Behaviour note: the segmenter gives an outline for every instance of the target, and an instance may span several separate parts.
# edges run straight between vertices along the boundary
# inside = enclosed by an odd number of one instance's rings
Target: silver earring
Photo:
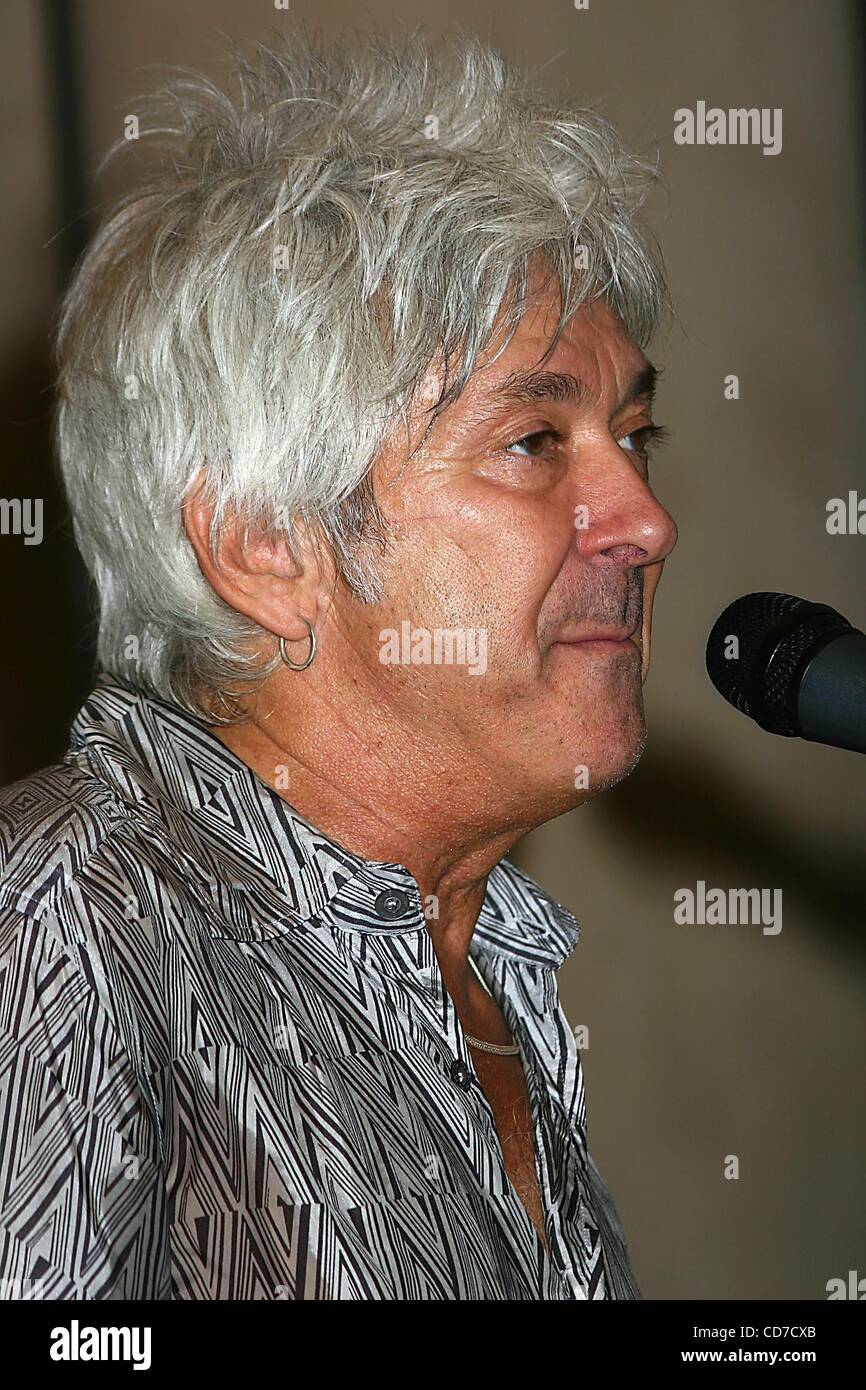
[[[279,650],[282,661],[292,670],[303,670],[310,666],[316,654],[316,636],[312,625],[307,618],[302,618],[309,630],[310,651],[307,657],[303,662],[297,663],[293,661],[287,656],[285,648],[285,638],[281,636],[279,640]]]

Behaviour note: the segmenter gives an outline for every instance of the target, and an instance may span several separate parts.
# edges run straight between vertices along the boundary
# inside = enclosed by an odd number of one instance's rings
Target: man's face
[[[384,600],[369,606],[341,593],[332,612],[378,696],[415,746],[428,749],[453,787],[456,772],[497,800],[549,819],[626,775],[640,756],[645,736],[641,685],[648,666],[652,601],[665,558],[676,542],[676,525],[650,491],[644,449],[652,420],[649,365],[612,310],[601,300],[573,317],[548,361],[538,368],[559,305],[552,298],[524,318],[504,353],[472,377],[459,399],[439,416],[420,449],[407,461],[400,437],[381,454],[373,474],[376,497],[394,529],[384,563]],[[466,643],[464,665],[426,660],[423,644],[403,642],[403,624],[430,634],[429,655],[435,655],[435,629],[446,630]],[[569,399],[562,389],[563,374],[580,384],[580,399]],[[428,418],[419,412],[416,443]]]

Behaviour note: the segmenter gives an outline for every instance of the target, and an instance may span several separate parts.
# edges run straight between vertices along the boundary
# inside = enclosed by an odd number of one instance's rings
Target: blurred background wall
[[[648,1299],[825,1299],[827,1279],[866,1269],[864,1042],[866,764],[855,754],[769,736],[727,707],[710,688],[702,664],[706,632],[725,603],[750,589],[779,589],[835,605],[857,625],[866,625],[866,537],[826,534],[826,501],[854,489],[864,496],[863,38],[859,5],[841,0],[591,0],[585,11],[563,1],[402,3],[397,20],[387,5],[292,0],[292,10],[331,33],[348,26],[398,32],[421,22],[431,34],[472,31],[612,118],[632,142],[659,151],[669,190],[651,209],[676,302],[677,322],[650,350],[665,370],[657,417],[675,433],[655,465],[655,488],[680,523],[680,540],[657,599],[653,666],[647,690],[650,741],[640,768],[616,790],[528,836],[513,855],[582,920],[582,941],[559,977],[569,1021],[584,1025],[590,1147],[617,1200],[641,1288]],[[56,297],[112,183],[93,179],[100,157],[120,132],[131,94],[152,81],[143,65],[182,62],[220,74],[224,39],[267,38],[282,18],[270,0],[92,0],[76,5],[20,0],[4,8],[0,99],[6,216],[2,227],[0,349],[0,496],[45,498],[43,544],[0,537],[3,673],[0,682],[0,783],[12,780],[62,755],[68,723],[88,688],[92,669],[87,590],[49,464],[51,381],[48,341]],[[675,110],[707,106],[783,108],[783,152],[766,157],[757,146],[679,146],[673,140]],[[783,930],[774,936],[755,926],[675,925],[673,893],[702,879],[708,886],[783,889]],[[740,400],[725,400],[724,377],[739,376]],[[739,1179],[724,1178],[726,1156],[739,1157]]]

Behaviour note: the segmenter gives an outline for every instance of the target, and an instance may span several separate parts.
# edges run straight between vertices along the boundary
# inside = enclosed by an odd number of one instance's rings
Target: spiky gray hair
[[[442,388],[430,420],[460,395],[502,312],[509,339],[528,303],[530,261],[546,265],[561,294],[561,313],[551,350],[570,316],[586,301],[604,294],[638,344],[644,347],[669,302],[658,252],[639,232],[634,218],[657,174],[656,164],[626,151],[613,125],[594,111],[552,102],[504,57],[469,36],[432,48],[417,30],[399,44],[370,35],[358,51],[293,26],[290,39],[232,56],[231,94],[198,73],[175,69],[158,91],[136,107],[142,141],[162,155],[147,183],[123,197],[89,247],[62,304],[58,335],[57,451],[77,540],[98,594],[98,666],[215,725],[238,720],[241,698],[276,668],[280,658],[259,626],[221,601],[203,577],[181,522],[181,501],[202,470],[215,506],[211,545],[229,511],[292,543],[296,518],[304,518],[328,545],[340,574],[361,602],[382,596],[375,556],[388,536],[370,484],[370,467],[434,361],[442,365]],[[135,143],[121,138],[108,154]]]

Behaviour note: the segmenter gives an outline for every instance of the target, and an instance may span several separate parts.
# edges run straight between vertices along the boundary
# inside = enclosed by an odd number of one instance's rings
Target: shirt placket
[[[532,1062],[532,1051],[518,1015],[509,1006],[504,1011],[521,1050],[535,1138],[537,1176],[544,1212],[545,1232],[553,1254],[548,1253],[509,1176],[492,1109],[481,1084],[467,1039],[452,999],[447,992],[423,916],[418,888],[411,882],[384,887],[380,881],[368,885],[375,916],[382,921],[382,928],[360,928],[361,935],[374,935],[384,944],[393,1004],[401,1008],[406,1026],[411,1029],[410,1011],[395,1001],[409,994],[435,1033],[436,1042],[447,1049],[445,1061],[451,1081],[464,1093],[485,1138],[488,1155],[496,1180],[495,1197],[508,1199],[513,1221],[523,1229],[530,1268],[542,1271],[541,1289],[546,1297],[579,1299],[585,1296],[563,1273],[562,1238],[559,1216],[543,1156],[549,1155],[555,1137],[548,1121],[545,1090]],[[423,963],[408,972],[405,951],[401,960],[396,959],[397,935],[412,937],[418,944],[411,954]],[[485,1193],[491,1192],[482,1175],[475,1173]],[[505,1234],[513,1243],[513,1230]],[[374,964],[368,953],[368,970]]]
[[[533,1078],[540,1122],[549,1136],[550,1152],[555,1159],[562,1199],[558,1200],[552,1190],[548,1171],[542,1174],[552,1225],[551,1251],[555,1251],[559,1277],[571,1292],[568,1296],[584,1299],[609,1297],[606,1248],[602,1237],[604,1222],[599,1219],[589,1178],[586,1146],[584,1090],[570,1070],[581,1065],[572,1032],[567,1026],[563,1029],[560,1052],[553,1067],[544,1066],[536,1054],[524,1021],[512,1010],[511,999],[520,998],[535,1015],[550,1017],[558,1007],[553,971],[543,971],[539,981],[522,969],[515,974],[512,967],[511,988],[503,987],[502,998],[504,1012],[514,1018],[514,1027],[524,1041],[524,1054],[528,1061],[527,1071]],[[591,1275],[581,1268],[581,1252],[585,1253],[589,1226],[597,1233],[598,1255],[596,1271]],[[554,1076],[569,1074],[567,1106]]]
[[[498,1163],[503,1189],[510,1199],[534,1246],[543,1269],[546,1295],[569,1299],[581,1299],[585,1297],[569,1274],[574,1272],[563,1254],[564,1245],[559,1212],[550,1183],[545,1156],[552,1154],[554,1134],[549,1122],[548,1102],[545,1088],[536,1071],[531,1049],[520,1019],[512,1011],[506,1019],[519,1046],[533,1125],[536,1172],[543,1209],[545,1232],[551,1251],[546,1250],[532,1221],[509,1177],[493,1111],[476,1071],[470,1047],[455,1007],[446,989],[434,954],[428,970],[429,990],[438,1003],[438,1014],[453,1061],[451,1065],[451,1078],[472,1096],[478,1111],[484,1118],[488,1141]]]
[[[536,1171],[543,1211],[548,1251],[544,1249],[533,1224],[532,1228],[546,1264],[548,1275],[557,1288],[560,1297],[583,1300],[586,1294],[570,1255],[568,1241],[563,1228],[562,1214],[550,1177],[550,1164],[564,1164],[570,1156],[562,1152],[558,1141],[559,1129],[555,1123],[547,1080],[536,1056],[528,1029],[515,1003],[528,989],[532,996],[533,1009],[545,1011],[552,1007],[552,985],[548,975],[544,975],[542,984],[528,981],[524,972],[519,972],[507,961],[501,990],[494,980],[489,984],[520,1050],[534,1130]]]
[[[406,1030],[430,1052],[435,1063],[443,1068],[456,1088],[465,1096],[486,1145],[490,1170],[487,1175],[475,1173],[484,1191],[494,1196],[509,1196],[514,1191],[507,1174],[493,1114],[477,1076],[464,1033],[452,1001],[445,988],[429,932],[423,918],[419,891],[411,881],[404,886],[383,887],[381,882],[370,881],[369,888],[374,916],[382,921],[381,927],[356,923],[346,934],[346,944],[358,961],[363,959],[370,982],[386,992],[389,1007],[398,1013]]]

